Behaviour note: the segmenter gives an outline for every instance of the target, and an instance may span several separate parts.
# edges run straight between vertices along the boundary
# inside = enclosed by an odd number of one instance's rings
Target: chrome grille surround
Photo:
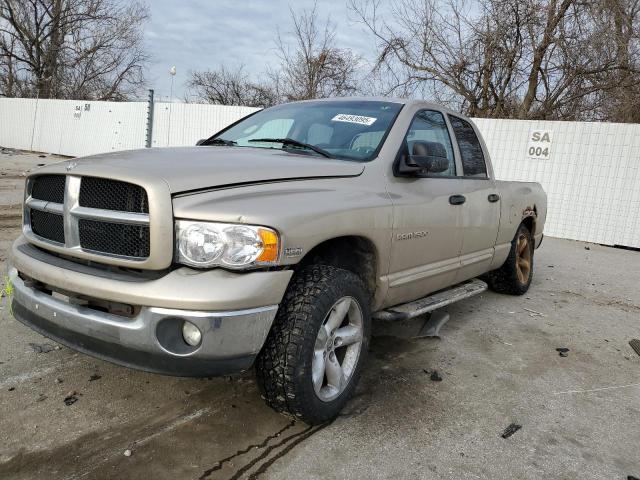
[[[64,190],[64,202],[60,203],[33,198],[32,193],[34,184],[37,180],[38,176],[29,177],[26,184],[23,217],[23,234],[34,244],[51,246],[54,250],[85,258],[111,257],[133,262],[143,262],[148,259],[150,253],[146,256],[130,256],[101,251],[89,250],[82,247],[81,243],[79,225],[81,219],[103,222],[107,224],[124,225],[134,225],[144,227],[148,230],[150,225],[150,215],[146,213],[127,212],[80,206],[79,200],[82,177],[74,175],[66,175]],[[33,230],[31,224],[31,210],[40,211],[63,216],[64,244],[37,235]],[[144,191],[144,187],[138,187]]]

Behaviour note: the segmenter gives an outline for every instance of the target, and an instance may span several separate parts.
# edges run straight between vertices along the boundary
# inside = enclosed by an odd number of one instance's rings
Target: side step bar
[[[473,279],[443,290],[442,290],[420,299],[376,312],[372,315],[374,319],[389,321],[397,321],[410,319],[433,311],[463,299],[468,298],[481,293],[487,290],[488,286],[485,282],[478,279]]]

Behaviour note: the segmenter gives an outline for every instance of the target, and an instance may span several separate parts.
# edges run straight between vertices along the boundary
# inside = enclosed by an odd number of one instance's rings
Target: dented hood
[[[137,176],[161,179],[167,183],[172,194],[196,190],[244,184],[301,179],[358,176],[364,171],[364,165],[360,163],[326,158],[312,155],[288,153],[278,149],[243,147],[208,146],[192,147],[158,148],[124,151],[79,158],[46,167],[40,171],[58,171],[79,175],[109,176],[112,171],[114,179],[126,177],[128,171]]]

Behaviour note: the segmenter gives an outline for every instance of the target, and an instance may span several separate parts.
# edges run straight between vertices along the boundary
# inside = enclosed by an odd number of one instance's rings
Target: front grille
[[[79,202],[80,206],[94,208],[137,213],[149,213],[148,202],[146,191],[140,186],[125,182],[94,177],[83,177],[80,189]]]
[[[32,197],[39,200],[48,201],[61,204],[64,202],[65,180],[65,175],[42,175],[34,178],[31,193]]]
[[[144,225],[121,224],[84,219],[79,219],[79,229],[80,245],[83,249],[115,255],[140,258],[145,258],[149,256],[150,252],[150,242],[149,227]]]
[[[57,214],[36,210],[31,210],[30,214],[31,224],[31,230],[37,235],[45,239],[55,242],[63,244],[65,243],[63,216]]]
[[[25,207],[25,218],[28,223],[25,230],[27,236],[34,235],[34,240],[45,240],[63,245],[72,256],[74,251],[85,251],[93,254],[109,256],[127,257],[133,260],[144,260],[150,256],[150,229],[148,195],[143,187],[126,182],[116,180],[72,175],[40,175],[32,178],[27,184],[28,188]]]

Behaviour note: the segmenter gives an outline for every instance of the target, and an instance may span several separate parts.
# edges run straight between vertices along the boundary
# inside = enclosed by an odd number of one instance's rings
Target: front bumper
[[[189,310],[214,311],[242,310],[280,303],[292,275],[292,270],[240,272],[232,272],[221,269],[199,270],[182,267],[157,277],[144,278],[139,275],[104,270],[88,266],[53,255],[30,245],[22,235],[14,242],[10,254],[10,263],[20,272],[45,284],[55,285],[58,289],[93,297],[127,304]]]
[[[241,291],[230,295],[235,308],[203,310],[179,308],[184,305],[212,303],[218,307],[222,302],[222,294],[228,290],[228,272],[212,275],[212,271],[189,275],[171,272],[160,279],[132,282],[93,276],[83,267],[71,262],[73,270],[64,268],[66,260],[37,251],[50,258],[37,258],[27,255],[29,248],[16,249],[21,243],[17,241],[11,254],[9,276],[14,288],[13,313],[16,319],[37,331],[69,347],[99,358],[129,367],[157,373],[185,376],[210,376],[234,373],[250,368],[269,331],[291,272],[257,272],[262,282],[257,281],[255,274],[233,274],[233,285]],[[39,288],[30,279],[59,287],[66,292],[124,302],[132,296],[139,300],[139,310],[135,316],[129,317],[108,313],[54,296]],[[183,321],[194,323],[202,333],[202,340],[197,347],[187,346],[181,335]],[[172,275],[180,281],[173,295],[181,300],[175,302],[178,308],[167,308],[166,298],[156,299],[164,290],[161,285],[178,281]],[[203,298],[194,298],[192,291],[202,292],[201,281],[206,281],[206,291],[210,293]],[[242,294],[252,297],[244,302],[246,308],[236,308]],[[269,300],[266,304],[255,306],[255,297]],[[107,288],[107,295],[97,296],[95,292],[103,293]],[[254,275],[244,283],[242,277]],[[281,273],[288,273],[286,283]],[[255,288],[260,290],[251,296]]]

